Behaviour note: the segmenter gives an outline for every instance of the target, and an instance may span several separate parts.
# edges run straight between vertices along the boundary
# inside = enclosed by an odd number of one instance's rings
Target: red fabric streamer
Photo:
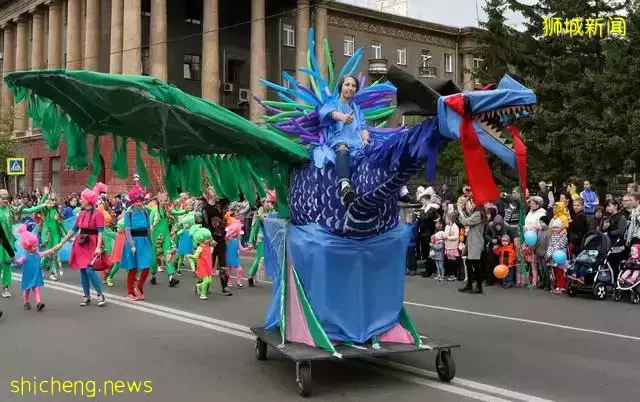
[[[460,129],[460,138],[467,178],[472,191],[474,203],[479,205],[499,199],[499,190],[493,179],[486,155],[473,126],[472,116],[464,111],[465,100],[464,94],[458,94],[448,97],[445,101],[448,106],[461,115],[463,119]]]
[[[514,149],[516,157],[517,166],[520,178],[522,194],[526,194],[527,180],[527,167],[526,162],[527,158],[526,147],[523,142],[520,135],[519,129],[516,126],[510,125],[504,128],[513,136],[514,144]]]

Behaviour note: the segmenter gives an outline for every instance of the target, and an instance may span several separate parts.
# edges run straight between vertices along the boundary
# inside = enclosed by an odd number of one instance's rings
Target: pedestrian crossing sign
[[[25,158],[7,158],[7,175],[12,176],[25,175]]]

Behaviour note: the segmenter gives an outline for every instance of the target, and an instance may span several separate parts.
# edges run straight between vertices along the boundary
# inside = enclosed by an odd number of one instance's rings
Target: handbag
[[[107,254],[102,250],[100,254],[94,258],[90,264],[89,264],[88,268],[92,268],[95,271],[102,271],[107,270],[112,268],[113,263]]]

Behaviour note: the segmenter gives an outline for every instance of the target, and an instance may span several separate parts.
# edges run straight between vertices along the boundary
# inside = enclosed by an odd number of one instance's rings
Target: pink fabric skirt
[[[456,249],[445,249],[445,256],[449,258],[450,259],[455,259],[459,257],[460,256],[460,252],[458,248],[454,248]]]
[[[77,235],[72,245],[70,256],[69,264],[72,269],[85,269],[89,265],[90,265],[94,258],[93,253],[95,251],[97,244],[97,235],[88,235],[88,242],[84,244],[79,244],[80,239],[80,235]]]

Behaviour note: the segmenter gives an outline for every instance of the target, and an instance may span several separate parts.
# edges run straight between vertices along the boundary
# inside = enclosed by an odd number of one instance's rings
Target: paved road
[[[429,279],[409,278],[406,289],[407,308],[423,335],[453,340],[464,346],[454,351],[458,377],[449,385],[433,380],[433,355],[428,352],[372,362],[313,363],[314,399],[323,401],[350,400],[388,400],[399,397],[404,400],[465,401],[473,400],[568,401],[635,401],[640,393],[640,307],[624,303],[602,302],[513,289],[488,288],[485,295],[458,294],[455,283],[439,283]],[[5,344],[0,366],[0,401],[52,400],[56,401],[87,400],[86,395],[20,396],[12,392],[11,381],[26,377],[95,380],[97,388],[113,388],[102,384],[105,380],[152,381],[153,392],[105,397],[104,390],[95,400],[174,401],[189,395],[190,400],[205,398],[221,401],[297,400],[293,364],[271,352],[269,361],[257,362],[254,357],[253,342],[247,327],[261,324],[271,291],[269,284],[260,284],[257,288],[237,290],[232,298],[213,294],[208,301],[199,301],[193,293],[191,276],[182,276],[183,283],[176,289],[167,288],[166,277],[160,277],[160,285],[147,287],[147,302],[133,304],[124,300],[124,275],[116,279],[116,287],[107,289],[110,304],[104,308],[78,306],[80,297],[78,274],[68,271],[59,283],[47,283],[44,294],[47,305],[45,312],[23,311],[19,297],[0,301],[5,316],[0,321],[0,333]]]

